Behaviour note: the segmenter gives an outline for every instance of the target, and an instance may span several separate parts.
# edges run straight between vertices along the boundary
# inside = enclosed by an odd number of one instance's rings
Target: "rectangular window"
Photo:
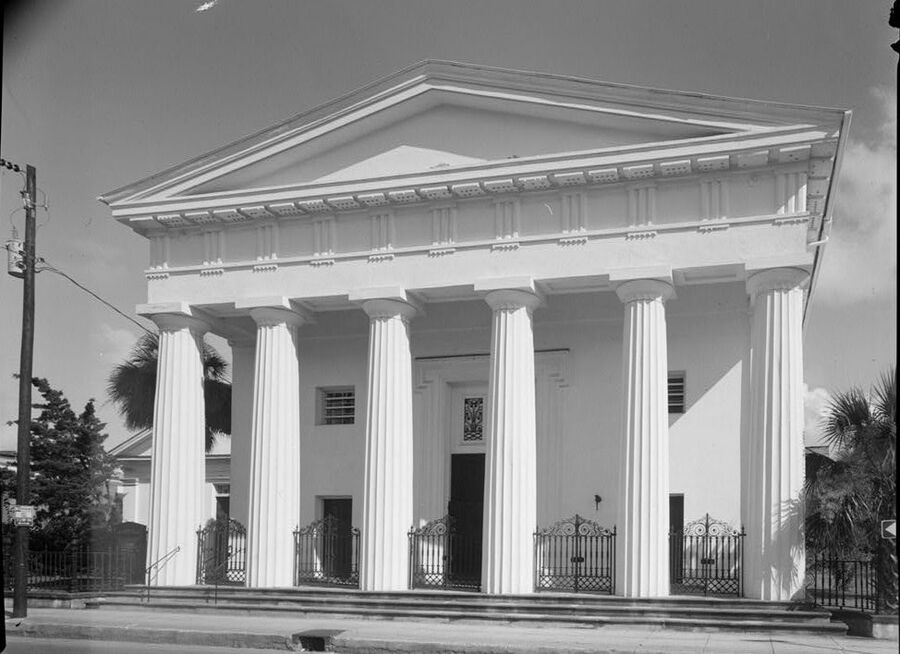
[[[685,372],[681,371],[677,372],[668,372],[668,414],[681,414],[685,412]]]
[[[324,425],[355,424],[355,387],[341,387],[339,388],[317,388],[318,400],[318,415],[317,424]]]
[[[484,397],[468,397],[464,398],[463,441],[469,442],[476,441],[483,441],[483,429]]]

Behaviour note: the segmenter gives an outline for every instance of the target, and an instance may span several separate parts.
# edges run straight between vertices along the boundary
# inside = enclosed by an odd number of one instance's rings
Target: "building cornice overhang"
[[[385,177],[339,182],[235,190],[225,192],[118,203],[111,206],[115,218],[141,232],[161,229],[252,222],[258,220],[300,217],[370,209],[376,207],[495,196],[505,194],[560,189],[579,186],[643,182],[779,165],[835,157],[839,143],[839,131],[809,126],[795,126],[775,129],[762,133],[748,133],[607,149],[507,160]],[[826,190],[819,186],[811,191],[825,196]]]
[[[534,103],[550,102],[555,106],[584,102],[603,103],[603,107],[582,105],[580,109],[647,119],[718,128],[727,132],[745,133],[787,125],[835,124],[842,113],[838,110],[732,98],[599,82],[581,78],[543,73],[516,71],[450,62],[426,61],[382,79],[335,100],[187,162],[103,195],[99,199],[110,206],[178,193],[226,173],[233,169],[273,155],[302,143],[318,130],[338,129],[344,120],[361,120],[385,107],[430,91],[445,91],[474,95],[495,93],[507,100],[521,100]]]
[[[833,219],[833,212],[836,184],[829,182],[823,202],[822,218],[819,222],[817,240],[819,244],[815,249],[810,276],[809,285],[805,297],[802,322],[805,325],[811,299],[814,291],[825,250],[825,246]],[[852,114],[851,110],[845,110],[842,116],[835,156],[830,179],[837,180],[839,175],[848,136]]]

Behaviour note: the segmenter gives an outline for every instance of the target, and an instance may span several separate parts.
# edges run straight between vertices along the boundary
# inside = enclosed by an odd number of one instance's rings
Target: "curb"
[[[291,636],[283,634],[262,634],[212,631],[148,628],[144,627],[108,626],[30,622],[26,620],[18,623],[7,619],[6,628],[7,635],[28,638],[81,639],[175,645],[193,645],[215,647],[269,649],[281,651],[297,651],[293,645]]]

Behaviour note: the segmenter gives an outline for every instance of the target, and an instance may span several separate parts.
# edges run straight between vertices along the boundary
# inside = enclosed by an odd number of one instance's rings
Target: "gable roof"
[[[317,154],[321,144],[336,134],[384,126],[385,122],[450,102],[563,119],[600,127],[655,132],[662,138],[642,143],[622,143],[605,148],[583,148],[583,153],[628,153],[647,145],[730,142],[736,139],[805,131],[811,127],[827,125],[826,133],[836,136],[846,111],[783,104],[601,82],[577,77],[511,70],[446,61],[424,61],[374,82],[337,99],[203,155],[102,195],[99,199],[114,208],[129,205],[151,206],[161,201],[198,194],[210,200],[227,195],[227,187],[209,187],[210,182],[276,159],[288,152]],[[481,161],[457,160],[445,167],[443,173],[468,168],[490,168],[500,172],[511,162],[488,158]],[[548,162],[560,154],[572,154],[572,147],[562,152],[541,152],[529,157],[516,157],[516,164]],[[315,186],[323,179],[302,180],[293,187]]]

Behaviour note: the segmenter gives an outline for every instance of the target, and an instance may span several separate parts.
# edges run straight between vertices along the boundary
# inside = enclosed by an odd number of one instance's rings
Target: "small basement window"
[[[317,388],[317,424],[325,425],[355,424],[355,391],[354,387]]]
[[[685,412],[685,371],[679,371],[677,372],[669,372],[667,388],[668,392],[668,414],[681,414]]]

